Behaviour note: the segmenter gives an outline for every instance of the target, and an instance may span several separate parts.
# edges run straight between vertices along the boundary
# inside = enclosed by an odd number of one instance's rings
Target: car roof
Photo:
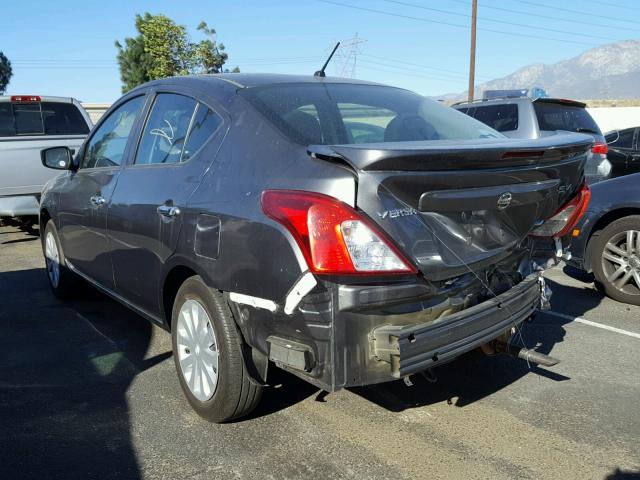
[[[43,102],[71,103],[79,101],[71,97],[51,96],[46,96],[31,94],[28,95],[24,94],[19,95],[12,95],[0,96],[0,102],[10,102],[13,97],[31,97],[35,96],[40,97],[40,101]]]
[[[150,86],[164,84],[197,84],[202,87],[214,85],[226,85],[231,88],[237,89],[242,88],[251,88],[271,85],[294,84],[347,84],[370,85],[383,85],[378,83],[347,78],[333,77],[318,77],[311,75],[298,75],[282,74],[260,73],[224,73],[222,74],[207,74],[180,76],[157,80],[148,83],[143,86]]]

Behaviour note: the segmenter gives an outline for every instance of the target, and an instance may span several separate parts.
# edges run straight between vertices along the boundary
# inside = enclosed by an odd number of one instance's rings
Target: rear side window
[[[51,102],[31,103],[17,103],[1,102],[0,107],[0,136],[41,135],[86,135],[89,131],[89,127],[78,108],[70,103]]]
[[[496,130],[501,132],[508,131],[513,131],[518,129],[518,106],[515,104],[504,104],[502,105],[495,105],[479,106],[475,109],[474,118],[482,122]]]
[[[221,118],[212,110],[203,104],[199,103],[197,108],[182,156],[182,161],[186,161],[192,157],[206,142],[215,132],[221,124]]]
[[[157,95],[143,132],[135,161],[136,164],[168,164],[180,162],[187,135],[196,106],[196,101],[192,98],[176,94],[162,93]]]
[[[563,130],[576,132],[601,134],[600,129],[585,108],[557,103],[535,102],[533,103],[540,131],[544,131]]]
[[[614,132],[606,136],[606,140],[609,145],[614,148],[622,148],[631,149],[633,144],[633,139],[635,130],[633,129],[618,132]]]
[[[344,144],[488,138],[502,137],[500,133],[481,123],[449,107],[406,90],[392,87],[373,85],[329,83],[302,83],[248,88],[241,90],[240,94],[256,109],[293,141],[302,144]]]

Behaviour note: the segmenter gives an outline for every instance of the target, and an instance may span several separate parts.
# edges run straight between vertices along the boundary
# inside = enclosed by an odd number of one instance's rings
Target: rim
[[[49,279],[53,287],[57,288],[59,284],[60,275],[59,254],[56,241],[52,233],[48,232],[45,238],[45,255],[47,271]]]
[[[218,345],[210,318],[202,304],[195,300],[189,298],[180,309],[177,324],[177,352],[181,373],[191,393],[200,401],[207,401],[214,395],[218,382]]]
[[[619,233],[611,237],[605,246],[602,256],[602,264],[605,277],[610,284],[618,290],[628,295],[640,295],[640,231],[634,230],[627,230]]]

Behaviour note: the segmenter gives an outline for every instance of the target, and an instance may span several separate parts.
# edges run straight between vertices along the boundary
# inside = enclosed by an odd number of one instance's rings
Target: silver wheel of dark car
[[[613,222],[596,236],[594,235],[592,255],[593,260],[592,264],[596,280],[604,289],[607,295],[614,299],[622,302],[640,305],[640,216],[628,216]]]
[[[172,311],[172,343],[175,363],[181,387],[187,399],[195,411],[205,419],[216,422],[223,422],[246,415],[255,408],[261,396],[262,387],[251,381],[244,363],[243,350],[244,341],[237,327],[231,311],[223,294],[207,286],[199,276],[194,276],[185,280],[177,292]]]
[[[65,257],[56,228],[53,221],[49,220],[45,226],[43,234],[42,246],[45,259],[45,264],[48,278],[51,289],[55,296],[61,299],[67,299],[77,294],[79,289],[82,285],[78,276],[68,269],[66,262]]]
[[[211,321],[203,305],[196,300],[190,299],[184,302],[180,309],[177,322],[177,353],[181,372],[191,392],[198,400],[203,401],[209,400],[215,392],[218,382],[219,354],[215,332],[212,326]]]
[[[606,276],[607,281],[612,284],[615,288],[627,294],[636,295],[640,294],[640,231],[634,230],[628,230],[616,234],[606,243],[602,256],[603,270]]]
[[[50,231],[46,234],[44,243],[45,249],[45,259],[48,276],[53,288],[58,288],[60,277],[60,257],[56,241],[53,232]]]

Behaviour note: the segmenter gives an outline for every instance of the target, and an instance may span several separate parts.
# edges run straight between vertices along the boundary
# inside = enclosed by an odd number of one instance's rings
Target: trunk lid
[[[518,251],[529,248],[527,238],[530,231],[552,215],[572,197],[583,181],[584,164],[594,140],[585,135],[567,134],[533,140],[490,139],[463,141],[440,141],[328,146],[308,146],[309,154],[313,157],[334,162],[346,163],[358,173],[358,188],[356,205],[384,230],[416,265],[425,277],[431,280],[443,280],[493,265]]]

